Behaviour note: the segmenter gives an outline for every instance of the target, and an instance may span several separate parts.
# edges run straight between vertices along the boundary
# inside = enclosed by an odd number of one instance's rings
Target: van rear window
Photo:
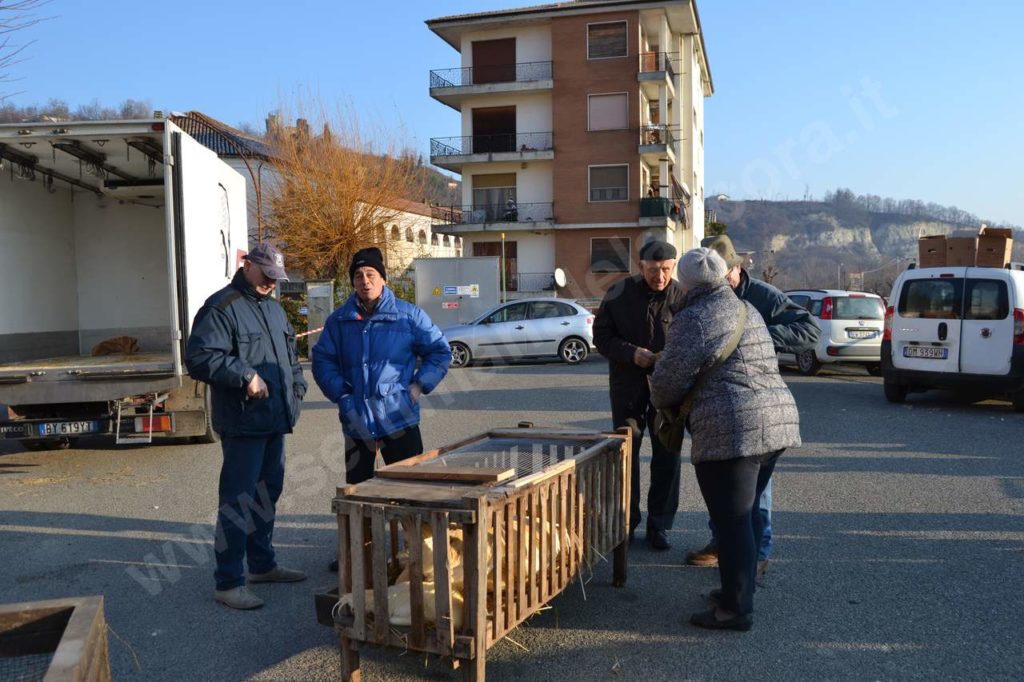
[[[963,279],[951,278],[949,279],[915,279],[907,281],[902,290],[897,310],[900,316],[905,318],[960,319],[962,306],[963,288]]]
[[[968,279],[966,285],[966,293],[965,300],[967,304],[965,319],[980,320],[999,320],[1006,319],[1009,314],[1009,303],[1007,286],[1004,281],[994,280]]]
[[[882,320],[884,316],[884,307],[880,299],[869,297],[836,297],[834,301],[833,319],[854,320],[866,319],[871,320]]]

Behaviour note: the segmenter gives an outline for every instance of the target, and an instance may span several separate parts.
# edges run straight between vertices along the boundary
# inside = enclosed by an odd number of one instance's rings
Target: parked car
[[[795,302],[809,310],[816,318],[821,330],[821,335],[815,348],[798,354],[779,353],[779,364],[794,364],[804,375],[816,375],[824,364],[835,363],[852,363],[864,365],[870,374],[877,376],[881,375],[880,357],[885,308],[881,297],[872,293],[838,290],[814,289],[803,289],[784,292]]]
[[[576,364],[586,359],[593,346],[593,329],[594,315],[574,301],[554,298],[538,298],[512,301],[496,306],[469,324],[452,326],[444,330],[452,349],[452,367],[464,367],[474,360],[500,358],[505,359],[539,357],[559,357],[568,364]]]
[[[881,351],[885,396],[890,402],[903,403],[908,393],[938,388],[975,390],[993,395],[1009,395],[1016,411],[1024,411],[1024,271],[995,268],[963,267],[937,267],[906,270],[895,282],[891,299],[894,304],[887,309]]]

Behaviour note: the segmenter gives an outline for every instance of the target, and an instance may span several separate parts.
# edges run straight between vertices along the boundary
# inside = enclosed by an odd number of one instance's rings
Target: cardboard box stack
[[[978,233],[968,232],[959,232],[948,237],[944,235],[923,236],[919,240],[919,267],[987,267],[1004,268],[1010,263],[1013,242],[1011,229],[1005,228],[994,228],[983,225]]]

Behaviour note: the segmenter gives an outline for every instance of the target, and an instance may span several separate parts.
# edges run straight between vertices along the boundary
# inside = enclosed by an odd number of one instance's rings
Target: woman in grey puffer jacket
[[[772,340],[758,311],[750,304],[739,299],[725,280],[726,262],[714,251],[703,247],[686,252],[678,266],[679,282],[687,292],[681,310],[676,314],[651,379],[651,401],[656,408],[678,408],[702,369],[713,366],[739,323],[739,306],[746,306],[746,322],[739,344],[726,361],[709,375],[694,397],[687,427],[692,439],[691,455],[699,485],[719,535],[719,569],[722,587],[708,596],[715,609],[692,615],[690,622],[701,627],[744,630],[751,628],[757,549],[761,541],[760,516],[753,507],[769,481],[777,459],[786,447],[800,446],[799,417],[794,399],[780,376]]]

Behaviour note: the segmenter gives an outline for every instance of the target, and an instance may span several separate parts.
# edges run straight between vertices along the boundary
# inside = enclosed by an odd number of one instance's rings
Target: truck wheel
[[[34,451],[51,451],[62,450],[70,448],[72,443],[70,438],[57,438],[55,439],[30,439],[21,441],[23,445],[27,450]]]
[[[567,364],[577,364],[588,358],[589,350],[586,342],[576,337],[571,337],[563,341],[559,349],[559,355]]]
[[[219,436],[213,428],[212,421],[212,400],[210,387],[205,385],[204,402],[205,424],[205,434],[193,438],[194,442],[200,444],[210,444],[219,442]]]
[[[866,369],[869,374],[876,377],[882,376],[882,369],[880,363],[874,363],[866,365]]]
[[[888,382],[884,382],[884,392],[887,400],[892,403],[903,403],[907,397],[908,391],[908,387],[898,384]]]
[[[815,376],[820,372],[821,364],[817,359],[813,349],[801,352],[797,356],[797,363],[800,372],[807,376]]]
[[[464,344],[460,342],[452,342],[451,347],[452,358],[451,365],[453,367],[458,368],[467,366],[471,360],[471,353],[468,347]]]

